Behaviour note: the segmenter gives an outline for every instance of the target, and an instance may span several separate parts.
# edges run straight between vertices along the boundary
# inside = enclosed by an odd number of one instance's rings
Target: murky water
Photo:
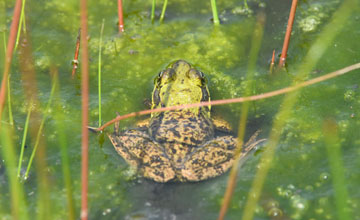
[[[243,10],[243,1],[218,1],[218,9],[222,23],[219,27],[213,27],[210,1],[170,1],[163,24],[150,22],[151,1],[132,0],[123,2],[125,14],[125,33],[119,36],[117,32],[116,1],[89,1],[90,91],[90,125],[98,126],[98,98],[97,89],[98,47],[101,23],[105,21],[103,38],[102,71],[102,115],[104,123],[116,116],[116,111],[122,114],[145,109],[144,99],[149,99],[155,75],[175,59],[185,59],[204,72],[208,79],[212,99],[222,99],[242,96],[246,88],[245,80],[256,18],[260,12],[266,15],[263,39],[257,59],[255,77],[256,83],[252,93],[257,94],[288,86],[295,77],[295,67],[302,63],[306,54],[334,13],[342,2],[338,0],[316,0],[300,1],[289,51],[288,72],[273,77],[268,74],[269,64],[273,48],[279,55],[281,48],[291,2],[282,0],[260,1],[247,1],[252,12]],[[333,180],[323,135],[323,120],[329,118],[335,119],[337,126],[347,187],[350,197],[348,202],[353,219],[359,219],[360,199],[360,147],[360,120],[359,71],[303,89],[283,130],[283,134],[256,210],[255,219],[338,219],[333,186]],[[90,134],[89,201],[90,219],[216,219],[226,186],[228,174],[201,183],[179,183],[161,184],[135,177],[124,161],[116,152],[108,139],[101,145],[96,134]],[[80,209],[81,114],[80,83],[79,77],[71,79],[71,66],[79,24],[79,7],[76,1],[27,1],[26,12],[36,68],[40,99],[45,107],[51,88],[50,65],[58,66],[60,81],[60,93],[65,120],[71,166],[71,174],[76,210]],[[309,77],[313,78],[360,61],[360,35],[359,8],[357,8],[339,32]],[[51,181],[50,195],[53,219],[63,219],[67,216],[65,191],[61,167],[61,157],[54,115],[50,113],[45,125],[48,169]],[[249,156],[239,172],[237,186],[226,219],[237,219],[241,217],[262,153],[261,151]],[[248,136],[256,130],[262,129],[261,137],[268,137],[274,118],[280,107],[283,96],[252,102],[248,122]],[[11,91],[17,139],[15,143],[19,150],[27,110],[24,99],[18,62],[15,55],[11,78]],[[0,209],[1,219],[10,219],[9,189],[4,164],[0,161]],[[29,215],[36,216],[38,187],[35,169],[31,169],[29,178],[24,184]],[[223,116],[237,128],[242,104],[231,105],[213,107],[213,114]],[[7,0],[3,3],[2,28],[10,23],[14,1]],[[136,119],[131,119],[120,123],[123,129],[133,126]],[[28,162],[32,148],[29,144],[25,150],[24,164]],[[157,20],[161,12],[162,2],[158,2],[156,10]],[[1,69],[3,69],[3,44],[1,50]],[[282,218],[270,217],[280,213]]]

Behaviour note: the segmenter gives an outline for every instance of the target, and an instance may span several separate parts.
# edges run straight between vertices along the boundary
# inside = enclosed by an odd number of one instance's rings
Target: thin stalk
[[[329,119],[324,121],[323,129],[329,161],[330,166],[332,175],[333,186],[335,193],[335,202],[337,211],[338,219],[345,220],[349,220],[353,219],[350,212],[351,208],[348,204],[349,199],[349,195],[346,186],[349,186],[346,182],[344,170],[346,170],[343,165],[341,147],[337,129],[337,126],[335,121]]]
[[[73,190],[71,176],[69,157],[67,138],[65,133],[66,129],[65,121],[66,119],[63,113],[63,110],[61,106],[61,99],[59,91],[58,70],[54,67],[51,68],[53,83],[56,87],[55,91],[54,104],[56,110],[54,116],[56,126],[56,130],[58,133],[58,141],[60,146],[62,171],[63,172],[64,182],[66,193],[67,205],[68,209],[67,211],[69,220],[76,220],[75,214],[75,210],[73,198]]]
[[[155,16],[155,12],[156,0],[152,0],[152,4],[151,15],[151,21],[154,22]]]
[[[30,117],[32,108],[32,104],[31,101],[28,107],[28,110],[26,119],[24,127],[23,137],[22,139],[21,150],[18,165],[17,177],[20,177],[20,173],[22,164],[23,156],[26,140],[28,128],[29,122]]]
[[[168,0],[164,0],[164,2],[161,15],[159,20],[161,24],[161,21],[162,23],[165,15],[165,13],[167,6]]]
[[[56,86],[53,83],[49,99],[44,112],[43,117],[40,124],[39,129],[37,133],[35,144],[31,155],[29,161],[26,171],[25,175],[25,179],[27,179],[34,157],[39,144],[45,121],[48,115],[53,98]]]
[[[55,214],[52,210],[52,204],[50,201],[50,189],[51,185],[48,179],[48,172],[44,172],[47,167],[46,157],[46,144],[43,136],[39,135],[40,126],[42,119],[41,114],[38,108],[34,108],[31,114],[30,122],[29,131],[30,136],[34,138],[31,139],[31,145],[33,146],[37,145],[35,164],[36,171],[37,189],[37,206],[36,219],[52,219],[51,215]],[[32,55],[31,44],[30,37],[26,34],[22,34],[21,41],[19,45],[19,63],[23,88],[23,90],[25,93],[28,103],[32,102],[36,106],[41,106],[37,95],[38,93],[37,88],[36,73]],[[35,143],[37,140],[38,144]]]
[[[213,22],[215,25],[219,25],[220,23],[220,19],[219,21],[218,14],[216,4],[216,0],[211,0],[211,5],[213,16]]]
[[[284,40],[282,51],[279,63],[279,67],[283,67],[285,64],[287,55],[288,47],[292,30],[293,22],[294,22],[297,5],[298,0],[293,0],[289,16],[287,27]]]
[[[286,124],[292,112],[292,109],[299,95],[299,90],[286,95],[282,104],[279,112],[275,118],[274,124],[271,130],[270,137],[268,143],[264,148],[265,149],[262,156],[259,168],[254,178],[252,186],[248,195],[248,198],[244,208],[244,212],[242,218],[244,220],[250,220],[254,218],[255,209],[261,194],[264,183],[272,162],[276,148],[280,139],[282,129]],[[335,12],[331,21],[325,27],[309,50],[302,64],[298,68],[297,75],[297,79],[305,79],[310,73],[327,49],[336,35],[336,34],[340,32],[341,28],[356,7],[357,1],[349,0],[345,0],[339,9]]]
[[[5,54],[4,58],[6,55],[6,33],[4,30],[3,35],[3,39],[4,51],[4,56]],[[5,59],[4,62],[5,64]]]
[[[1,150],[2,148],[2,155],[5,163],[9,184],[8,183],[10,195],[11,200],[10,200],[12,216],[12,219],[22,219],[26,220],[30,218],[28,218],[27,210],[23,187],[21,183],[17,180],[16,173],[16,158],[14,148],[14,146],[12,142],[12,138],[11,129],[5,126],[0,128],[0,142],[2,145]]]
[[[18,27],[20,15],[21,5],[21,0],[16,0],[15,8],[11,26],[10,31],[10,35],[7,46],[5,59],[3,77],[1,84],[0,95],[0,122],[2,118],[2,115],[4,105],[7,89],[8,75],[9,75],[12,58],[13,51],[15,43],[17,27]],[[0,123],[0,129],[1,127],[1,123]]]
[[[88,218],[88,164],[88,146],[89,142],[88,137],[88,124],[89,92],[89,69],[88,60],[89,62],[88,53],[88,44],[86,37],[88,32],[87,29],[87,0],[80,0],[81,29],[82,34],[81,41],[82,48],[81,55],[81,75],[82,73],[81,82],[82,106],[82,138],[81,171],[81,220],[87,220]]]
[[[120,33],[124,32],[124,28],[123,13],[122,0],[118,0],[118,11],[119,27],[119,33]]]
[[[11,95],[10,80],[10,76],[12,75],[9,75],[7,85],[7,102],[8,106],[9,120],[10,125],[12,125],[13,127],[14,123],[12,110],[11,99]]]
[[[271,65],[270,63],[269,73],[272,74],[273,72],[274,67],[275,63],[275,49],[274,49],[272,54]]]
[[[98,62],[98,99],[99,117],[99,126],[101,126],[101,118],[102,114],[101,107],[102,103],[101,105],[101,67],[102,43],[102,37],[103,33],[104,25],[105,20],[103,18],[100,33],[99,47]]]
[[[160,112],[176,110],[198,107],[207,106],[212,105],[210,106],[238,103],[249,101],[254,101],[269,98],[280,95],[290,93],[305,87],[336,77],[343,75],[350,72],[354,70],[360,69],[360,62],[355,64],[351,65],[333,72],[324,75],[292,86],[262,94],[245,97],[234,98],[230,99],[215,100],[203,102],[184,105],[179,105],[175,106],[165,107],[155,109],[145,110],[142,111],[129,113],[124,115],[120,115],[113,119],[107,122],[99,128],[95,128],[96,131],[103,131],[107,127],[118,121],[133,117],[155,113]]]
[[[73,66],[72,73],[72,78],[74,78],[76,71],[78,67],[79,62],[78,59],[80,47],[80,40],[81,34],[81,30],[79,27],[78,34],[76,44],[75,52],[74,54],[74,58],[72,62]]]
[[[18,27],[17,38],[16,37],[15,50],[16,50],[18,45],[21,33],[21,30],[22,28],[25,24],[25,10],[24,12],[26,0],[22,0],[22,4],[20,18],[20,23]],[[25,31],[26,33],[26,29],[25,27]]]
[[[232,167],[222,205],[220,210],[218,220],[224,220],[226,213],[231,201],[232,195],[236,186],[236,180],[238,172],[239,164],[241,157],[241,152],[244,141],[246,126],[250,102],[243,102],[238,132],[238,143],[236,157]],[[253,33],[251,49],[250,51],[248,68],[247,73],[247,80],[248,84],[246,88],[245,95],[250,96],[254,85],[254,74],[256,67],[256,63],[262,40],[265,20],[265,14],[260,13],[257,18],[257,22]]]

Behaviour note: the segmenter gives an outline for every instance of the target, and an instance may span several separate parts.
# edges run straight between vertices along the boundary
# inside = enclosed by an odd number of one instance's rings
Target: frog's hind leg
[[[182,168],[181,173],[184,179],[188,181],[199,181],[204,180],[221,175],[229,169],[232,165],[234,161],[234,156],[236,151],[237,141],[236,137],[230,136],[222,136],[210,141],[209,141],[200,147],[195,150],[186,158]]]
[[[134,167],[142,173],[144,177],[152,179],[157,182],[166,182],[174,178],[175,178],[175,173],[171,163],[166,156],[162,147],[156,142],[151,139],[147,133],[136,129],[132,129],[119,134],[115,133],[108,135],[114,147],[118,154],[124,158],[127,163]]]
[[[228,170],[233,164],[235,157],[237,153],[237,145],[238,141],[236,137],[230,136],[220,136],[213,140],[209,141],[191,153],[185,160],[181,173],[184,179],[191,181],[199,181],[218,176],[222,174]],[[254,134],[250,139],[242,148],[241,152],[240,159],[242,159],[261,142],[266,141],[263,139],[257,141],[256,138],[260,131]]]

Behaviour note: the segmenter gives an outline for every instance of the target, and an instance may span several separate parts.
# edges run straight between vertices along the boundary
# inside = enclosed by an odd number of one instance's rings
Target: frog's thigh
[[[119,135],[115,135],[111,134],[109,137],[119,155],[120,155],[131,165],[135,167],[140,170],[144,177],[152,179],[158,182],[167,182],[175,177],[175,173],[168,158],[167,159],[162,148],[159,144],[151,140],[151,138],[144,132],[137,130],[128,130]]]
[[[172,165],[170,161],[165,154],[163,148],[156,142],[148,142],[144,147],[144,151],[142,159],[142,164],[140,165],[140,169],[144,177],[152,179],[157,182],[167,182],[175,178],[175,172]]]
[[[112,134],[108,135],[114,147],[118,154],[126,160],[126,162],[133,166],[138,167],[141,157],[142,157],[143,147],[146,143],[150,141],[150,137],[144,132],[137,130],[128,130],[118,135]]]
[[[184,178],[190,181],[199,181],[218,176],[222,174],[228,170],[232,165],[234,160],[234,156],[237,142],[236,138],[229,136],[222,136],[217,138],[206,143],[198,149],[191,154],[189,158],[185,161],[184,166],[181,173]]]

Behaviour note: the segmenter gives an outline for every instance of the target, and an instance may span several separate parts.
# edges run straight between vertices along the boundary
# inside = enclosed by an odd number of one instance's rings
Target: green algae
[[[301,1],[297,15],[294,32],[289,51],[288,72],[272,77],[268,76],[268,66],[273,48],[280,52],[289,7],[279,5],[276,1],[247,1],[250,13],[239,13],[244,1],[217,1],[221,23],[217,28],[212,24],[210,1],[169,1],[164,21],[161,25],[156,21],[160,15],[162,2],[158,1],[155,13],[156,22],[151,23],[151,1],[124,1],[126,31],[118,36],[116,25],[116,2],[103,0],[89,3],[90,91],[90,126],[96,126],[98,122],[97,61],[100,38],[99,29],[103,19],[107,20],[102,41],[102,121],[107,121],[116,116],[116,111],[122,114],[145,109],[144,98],[150,98],[154,76],[175,59],[185,59],[204,72],[208,79],[212,99],[240,97],[247,91],[246,73],[252,37],[258,12],[263,9],[267,16],[264,35],[254,71],[254,87],[250,93],[258,94],[288,86],[296,77],[293,67],[301,65],[310,46],[328,23],[333,13],[338,10],[339,1]],[[261,219],[280,213],[294,219],[336,219],[335,202],[332,183],[333,175],[327,162],[326,148],[323,142],[322,122],[325,117],[332,116],[338,124],[339,143],[343,146],[344,170],[349,189],[349,207],[354,210],[360,206],[358,184],[360,177],[358,160],[360,140],[357,134],[360,124],[359,115],[360,104],[358,76],[355,72],[344,76],[306,88],[302,91],[290,117],[282,128],[282,134],[260,202],[255,208],[255,218]],[[68,217],[66,187],[62,161],[64,154],[59,147],[67,145],[71,184],[73,188],[75,215],[79,215],[80,189],[80,100],[79,69],[75,80],[71,79],[71,67],[79,21],[79,7],[76,1],[27,1],[26,10],[33,46],[41,106],[43,112],[51,90],[49,67],[53,64],[59,66],[59,95],[62,99],[56,108],[51,108],[44,130],[48,147],[48,171],[52,181],[51,195],[53,206],[52,218],[63,219]],[[201,183],[177,185],[159,185],[134,177],[124,161],[117,155],[108,140],[100,144],[95,133],[90,138],[90,157],[89,190],[90,214],[92,218],[111,219],[159,216],[176,216],[180,219],[216,219],[226,185],[227,175]],[[351,15],[351,19],[345,21],[342,32],[335,38],[308,78],[313,78],[359,61],[360,42],[356,40],[358,23],[356,15]],[[242,215],[248,193],[262,153],[261,149],[243,164],[238,176],[239,181],[227,217],[234,220]],[[255,102],[250,104],[247,137],[252,131],[262,128],[262,137],[267,137],[283,97],[276,97]],[[19,69],[15,61],[11,79],[13,112],[17,136],[21,136],[27,108],[24,101]],[[36,172],[31,170],[28,180],[24,183],[30,216],[36,216],[38,187],[35,180]],[[225,117],[237,127],[240,116],[241,104],[233,104],[228,106],[213,107],[215,114]],[[310,16],[316,16],[310,32],[299,24]],[[6,24],[10,21],[13,1],[6,0],[5,4]],[[1,187],[0,207],[10,199],[8,190]],[[2,164],[0,168],[0,182],[5,185],[9,183]],[[134,127],[135,119],[120,122],[121,128]],[[24,160],[28,162],[33,145],[24,149]],[[1,208],[2,217],[9,218],[10,212],[5,208]],[[270,197],[273,202],[269,210],[265,204]],[[60,117],[63,124],[57,124]],[[106,132],[113,131],[110,126]],[[355,212],[354,218],[360,218]],[[2,152],[0,158],[6,157]]]

